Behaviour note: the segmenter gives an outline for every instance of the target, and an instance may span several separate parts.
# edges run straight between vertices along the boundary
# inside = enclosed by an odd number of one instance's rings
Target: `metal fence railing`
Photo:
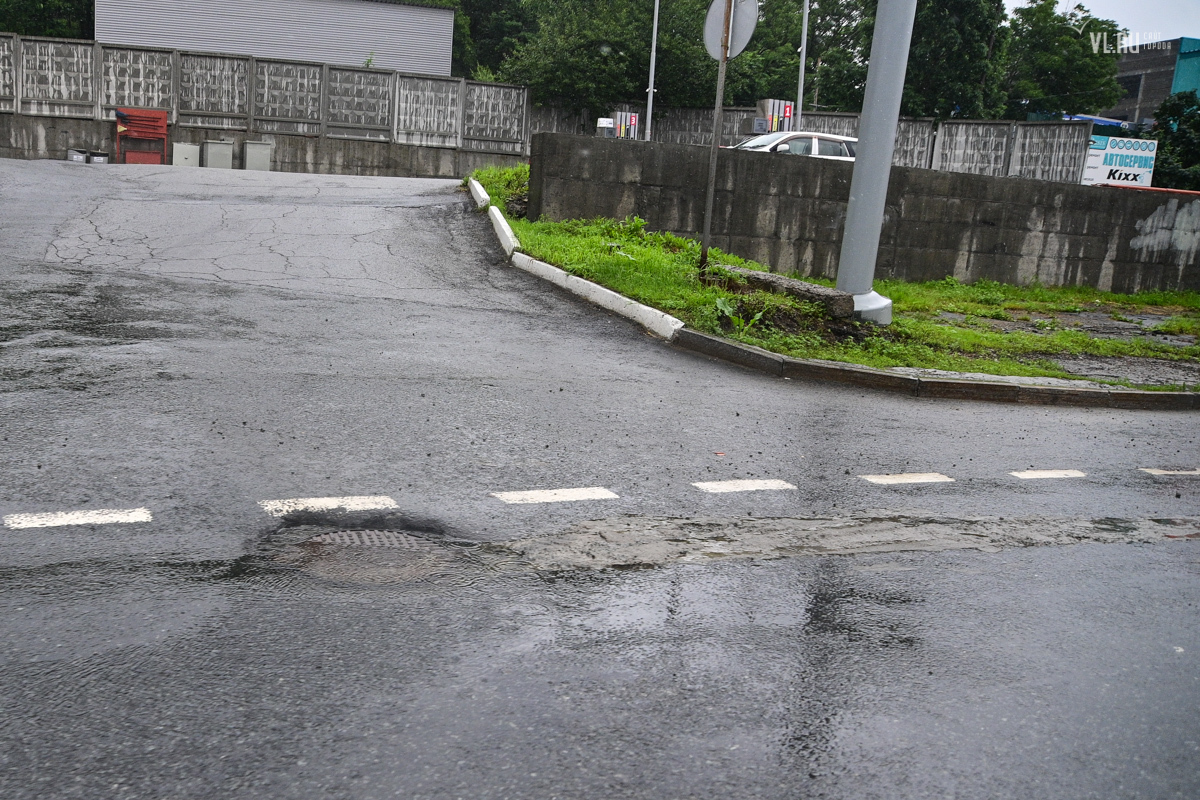
[[[521,155],[528,153],[529,123],[528,94],[524,87],[355,67],[254,58],[249,56],[113,46],[87,41],[26,37],[0,33],[0,111],[35,116],[114,119],[117,106],[167,110],[172,124],[193,127],[380,141]]]

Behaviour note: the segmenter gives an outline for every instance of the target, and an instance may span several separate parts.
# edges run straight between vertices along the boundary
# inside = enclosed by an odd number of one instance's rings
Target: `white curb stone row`
[[[559,268],[532,258],[521,252],[521,246],[504,215],[496,206],[488,206],[488,213],[499,241],[513,265],[535,276],[552,283],[600,307],[636,322],[650,332],[670,342],[684,325],[682,321],[670,315],[639,303],[599,285],[570,274]],[[482,208],[490,202],[487,193],[477,181],[470,179],[468,184],[478,207]]]

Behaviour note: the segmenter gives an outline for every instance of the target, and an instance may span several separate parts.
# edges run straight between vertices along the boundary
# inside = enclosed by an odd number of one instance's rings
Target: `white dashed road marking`
[[[618,495],[603,487],[585,487],[548,490],[519,491],[509,492],[495,492],[490,495],[510,504],[521,504],[559,502],[604,499],[617,499]]]
[[[878,475],[860,475],[859,477],[876,484],[886,485],[954,482],[955,479],[939,473],[900,473],[902,474]]]
[[[1041,479],[1076,478],[1086,477],[1086,473],[1077,470],[1067,469],[1060,470],[1031,470],[1011,472],[1009,474],[1020,479],[1026,480]]]
[[[103,509],[67,512],[19,514],[8,515],[3,518],[5,526],[12,529],[98,524],[149,522],[153,520],[151,512],[144,507],[134,509]]]
[[[722,493],[752,491],[787,490],[794,490],[798,487],[784,481],[771,479],[757,480],[747,479],[743,480],[733,480],[692,483],[693,486],[705,492],[714,493]]]
[[[1200,475],[1200,469],[1188,470],[1168,470],[1153,468],[1142,468],[1139,470],[1149,474],[1158,476],[1175,475]]]
[[[269,514],[276,517],[298,511],[324,511],[340,509],[348,511],[360,511],[398,508],[396,502],[389,496],[350,496],[346,497],[316,497],[261,501],[260,506]]]

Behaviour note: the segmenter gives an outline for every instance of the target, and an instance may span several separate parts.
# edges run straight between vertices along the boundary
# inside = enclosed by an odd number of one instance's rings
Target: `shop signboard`
[[[1151,187],[1158,143],[1154,140],[1092,135],[1082,181],[1082,184],[1141,187]]]

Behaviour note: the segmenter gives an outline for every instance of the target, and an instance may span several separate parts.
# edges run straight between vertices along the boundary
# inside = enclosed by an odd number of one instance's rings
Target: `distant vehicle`
[[[838,135],[813,132],[775,132],[754,137],[743,141],[729,148],[758,152],[768,152],[810,156],[834,160],[854,162],[857,139]]]

